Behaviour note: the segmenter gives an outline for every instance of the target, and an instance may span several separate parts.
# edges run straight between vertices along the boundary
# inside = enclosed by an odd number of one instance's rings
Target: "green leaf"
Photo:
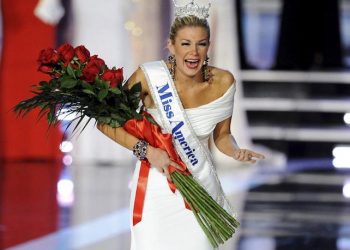
[[[61,83],[61,87],[64,88],[70,89],[75,87],[76,86],[78,81],[76,79],[70,78],[62,78]]]
[[[93,91],[93,86],[90,84],[83,81],[82,80],[81,86],[82,84],[83,89],[87,89],[91,91]]]
[[[53,124],[55,122],[56,116],[55,118],[55,113],[53,109],[51,109],[50,112],[47,113],[47,119],[49,124]]]
[[[98,117],[97,120],[102,123],[109,124],[111,122],[111,118],[109,117]]]
[[[113,93],[118,95],[121,94],[121,90],[117,88],[110,88],[109,91]]]
[[[111,120],[109,123],[110,126],[115,128],[116,127],[121,127],[121,125],[118,121],[114,120]]]
[[[96,94],[91,90],[87,89],[83,89],[82,92],[84,92],[84,93],[96,96]]]
[[[68,75],[72,76],[72,77],[76,78],[74,70],[71,64],[70,63],[67,67],[67,71]]]
[[[76,78],[80,78],[83,74],[81,70],[79,70],[75,72]]]
[[[39,106],[37,107],[40,107],[42,109],[46,108],[46,107],[48,104],[44,102],[40,103],[39,101],[37,105]]]
[[[101,84],[102,88],[107,89],[109,88],[109,82],[102,80],[101,79]]]
[[[100,102],[101,101],[108,95],[108,89],[101,89],[98,94],[98,98]]]
[[[113,119],[121,119],[120,115],[116,113],[111,113],[112,120]]]
[[[102,81],[98,76],[98,74],[95,78],[95,82],[96,86],[100,87],[98,88],[103,88],[103,84]]]
[[[141,85],[141,83],[139,82],[135,84],[131,87],[130,92],[132,94],[140,93],[142,88]]]
[[[49,83],[48,87],[51,87],[51,89],[54,89],[59,87],[59,81],[56,79],[51,79]]]
[[[126,111],[130,111],[130,107],[129,107],[123,103],[121,103],[120,106],[120,108]]]
[[[47,81],[40,81],[39,84],[41,86],[45,86],[49,84]]]

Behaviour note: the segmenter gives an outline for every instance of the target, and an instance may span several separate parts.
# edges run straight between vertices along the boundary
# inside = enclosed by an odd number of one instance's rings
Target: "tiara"
[[[173,0],[174,4],[175,13],[175,17],[183,17],[193,15],[201,19],[205,19],[209,17],[209,10],[211,5],[210,1],[207,6],[200,6],[193,1],[195,0],[193,0],[189,3],[186,5],[182,6],[176,5],[176,4],[175,0]]]

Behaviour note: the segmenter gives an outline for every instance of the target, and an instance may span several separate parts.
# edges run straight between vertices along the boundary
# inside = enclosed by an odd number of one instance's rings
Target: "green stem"
[[[220,216],[214,216],[216,212],[214,211],[211,213],[207,210],[208,208],[206,204],[207,201],[201,202],[199,202],[193,191],[190,186],[187,190],[186,186],[185,186],[184,190],[182,185],[179,189],[183,194],[186,198],[191,198],[196,206],[199,208],[199,212],[206,220],[216,233],[217,237],[216,237],[220,243],[224,243],[222,238],[229,238],[233,235],[228,233],[229,229],[222,227],[227,223],[224,221],[220,220]],[[186,185],[186,183],[185,182],[182,184]],[[219,222],[217,221],[221,221],[221,223]]]
[[[192,176],[185,176],[180,173],[173,173],[180,178],[178,178],[178,179],[187,186],[191,188],[203,202],[204,199],[204,204],[210,206],[210,208],[206,208],[214,213],[215,214],[219,214],[221,218],[222,217],[223,217],[225,221],[223,224],[230,227],[230,231],[235,232],[235,228],[239,226],[239,223],[224,209],[218,204],[216,202],[203,188],[203,187],[198,184],[193,178]]]
[[[210,197],[209,199],[213,200],[213,203],[210,203],[216,208],[214,209],[218,209],[221,213],[222,212],[226,219],[232,223],[235,227],[237,227],[241,224],[231,215],[223,208],[210,196],[209,196]],[[199,187],[198,191],[203,195],[206,196],[208,195],[205,189],[196,182],[192,177],[188,178],[186,177],[188,176],[184,176],[191,184]]]
[[[203,220],[202,219],[196,211],[196,209],[193,205],[192,197],[187,197],[186,192],[187,191],[184,192],[185,189],[179,181],[177,176],[172,175],[172,177],[178,189],[186,199],[186,200],[195,216],[201,227],[211,243],[214,248],[217,248],[218,246],[217,240],[214,238],[216,238],[212,233],[209,228],[209,227],[206,226],[206,222]]]
[[[209,221],[213,227],[215,224],[215,229],[221,233],[226,241],[228,239],[233,235],[234,231],[226,221],[221,215],[218,211],[214,210],[210,205],[210,203],[215,202],[214,200],[209,200],[208,198],[208,194],[202,199],[198,200],[198,191],[196,187],[191,187],[189,183],[184,178],[183,182],[186,187],[190,188],[193,194],[195,195],[196,203],[200,203],[202,208],[204,209],[200,210],[207,216]],[[182,177],[179,176],[180,180]]]

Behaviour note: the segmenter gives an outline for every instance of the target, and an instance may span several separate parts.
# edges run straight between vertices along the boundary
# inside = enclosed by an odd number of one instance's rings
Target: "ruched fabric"
[[[154,168],[150,170],[144,203],[142,221],[132,227],[132,217],[131,220],[131,250],[206,250],[213,249],[195,218],[191,210],[186,209],[183,198],[177,190],[174,194],[170,189],[166,177]],[[209,103],[195,108],[185,109],[186,114],[197,136],[203,145],[208,147],[208,141],[211,134],[215,128],[216,124],[232,116],[234,99],[235,85],[233,84],[225,93],[224,95]],[[131,205],[131,212],[133,209],[135,195],[141,162],[137,162],[132,182]],[[162,124],[161,119],[156,109],[147,109],[148,113],[150,113],[159,124]]]

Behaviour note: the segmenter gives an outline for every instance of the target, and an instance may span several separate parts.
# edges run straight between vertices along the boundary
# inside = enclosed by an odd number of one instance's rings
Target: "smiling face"
[[[169,39],[168,46],[170,52],[175,56],[176,62],[176,70],[175,75],[177,79],[189,78],[201,81],[202,79],[202,75],[201,68],[206,58],[209,47],[209,36],[208,32],[204,27],[198,26],[185,26],[177,31],[175,38],[172,40]]]

